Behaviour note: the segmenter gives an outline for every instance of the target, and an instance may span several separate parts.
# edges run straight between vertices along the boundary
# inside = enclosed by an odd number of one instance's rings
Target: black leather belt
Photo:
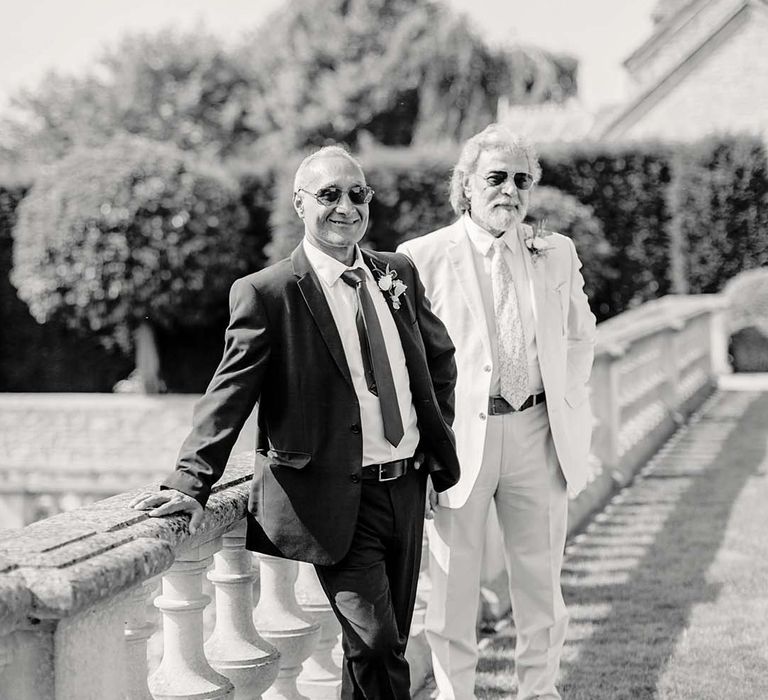
[[[365,480],[374,480],[382,482],[391,481],[396,479],[404,475],[412,461],[412,458],[408,458],[379,464],[373,464],[362,466],[361,478]]]
[[[501,415],[525,410],[538,404],[545,403],[546,399],[545,392],[534,395],[530,395],[523,403],[519,409],[514,409],[503,397],[499,396],[489,397],[488,410],[488,415]]]

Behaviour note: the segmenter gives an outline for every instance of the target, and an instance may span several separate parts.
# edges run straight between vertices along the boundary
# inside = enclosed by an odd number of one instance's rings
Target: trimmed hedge
[[[579,202],[575,197],[549,186],[539,186],[534,191],[528,213],[527,222],[541,222],[547,230],[556,231],[568,236],[573,240],[582,263],[582,271],[585,281],[585,291],[592,307],[599,307],[601,299],[609,298],[610,289],[620,277],[620,272],[615,266],[613,247],[606,239],[601,222],[595,217],[592,208]]]
[[[681,276],[687,285],[682,292],[707,293],[720,291],[727,282],[743,271],[768,265],[768,160],[764,144],[759,139],[728,137],[703,141],[677,151],[673,170],[674,174],[669,191],[670,207],[674,214],[671,226],[681,242]]]
[[[543,171],[542,184],[551,186],[572,195],[580,202],[590,207],[601,224],[612,251],[608,263],[611,276],[618,270],[619,276],[602,285],[600,297],[592,299],[593,309],[600,321],[671,291],[668,226],[671,216],[665,194],[670,181],[672,152],[668,146],[657,144],[636,144],[624,145],[588,144],[575,147],[545,151],[541,157]]]
[[[357,156],[363,166],[368,184],[374,188],[375,194],[370,206],[370,221],[362,244],[379,250],[392,251],[401,242],[448,224],[455,218],[448,201],[447,183],[456,155],[456,147],[449,146],[442,148],[373,148],[365,151]],[[303,225],[292,205],[293,180],[296,170],[305,154],[299,154],[287,160],[277,177],[270,220],[273,236],[267,251],[270,262],[275,262],[289,255],[303,237]]]
[[[5,182],[0,185],[0,320],[3,330],[0,346],[0,391],[9,392],[78,391],[109,392],[117,381],[126,377],[133,367],[133,359],[119,347],[109,352],[92,334],[74,333],[61,321],[52,320],[42,325],[36,322],[10,282],[13,240],[12,233],[16,220],[17,207],[31,186],[27,177],[18,185],[16,179],[3,172]],[[203,391],[221,356],[223,333],[226,322],[226,300],[221,303],[221,318],[213,319],[206,325],[193,329],[173,325],[166,329],[158,328],[157,339],[166,383],[170,391],[199,393]],[[257,269],[265,264],[263,247],[269,238],[268,217],[273,178],[269,169],[257,169],[239,162],[229,162],[226,168],[239,183],[242,204],[250,216],[243,235],[248,242],[247,269]]]
[[[592,306],[600,321],[635,305],[673,291],[715,292],[740,270],[768,265],[768,168],[764,146],[757,139],[728,137],[687,145],[635,144],[612,145],[596,144],[546,150],[542,154],[543,180],[532,196],[530,218],[547,218],[547,227],[572,236],[581,256]],[[401,242],[447,224],[454,220],[447,194],[449,174],[459,151],[456,145],[427,148],[369,148],[358,154],[376,194],[371,206],[371,220],[364,244],[390,251]],[[51,340],[58,333],[53,326],[37,327],[9,286],[6,273],[0,283],[0,312],[5,336],[0,349],[0,390],[108,390],[114,381],[99,370],[99,362],[80,362],[87,353],[63,349],[61,362],[44,348],[82,348],[87,341]],[[227,166],[240,183],[242,201],[249,213],[247,263],[251,270],[288,255],[302,237],[302,226],[291,205],[294,173],[302,155],[295,155],[276,167],[242,160]],[[221,326],[212,323],[208,333],[178,341],[184,331],[172,327],[159,340],[166,367],[187,363],[200,371],[180,372],[167,382],[174,390],[197,390],[213,369],[220,353]],[[10,263],[10,229],[13,225],[14,209],[26,188],[0,185],[0,266],[7,274]],[[31,337],[26,335],[31,323],[35,330]],[[191,362],[198,351],[202,360]],[[79,379],[72,378],[87,366]],[[71,372],[56,370],[65,365]],[[9,347],[22,348],[10,354]]]
[[[228,290],[235,278],[247,272],[247,243],[243,235],[247,219],[236,180],[208,164],[204,164],[174,146],[142,138],[121,136],[98,148],[79,148],[42,172],[19,207],[15,233],[13,283],[40,323],[59,317],[73,328],[95,333],[109,350],[116,344],[128,353],[133,347],[132,333],[141,322],[157,327],[206,325],[225,313]]]
[[[77,337],[61,323],[53,322],[43,325],[38,324],[32,317],[27,306],[18,297],[15,289],[10,282],[10,273],[12,266],[12,230],[15,224],[17,207],[29,188],[29,183],[0,185],[0,326],[3,330],[0,345],[0,392],[82,391],[109,391],[115,382],[130,371],[132,362],[121,352],[109,352],[93,337]]]
[[[450,224],[456,217],[449,203],[449,178],[459,152],[455,144],[428,148],[372,148],[359,155],[368,183],[377,192],[370,206],[370,222],[363,244],[379,250],[392,251],[402,242]],[[611,244],[605,238],[602,227],[591,208],[582,204],[574,197],[545,186],[534,189],[529,215],[529,220],[547,219],[547,228],[560,232],[573,238],[583,262],[586,288],[595,308],[607,305],[600,300],[608,299],[610,288],[619,275]],[[274,262],[289,254],[302,238],[303,227],[292,206],[291,197],[294,173],[301,159],[297,157],[282,171],[277,185],[271,222],[274,233],[269,249],[269,260]]]

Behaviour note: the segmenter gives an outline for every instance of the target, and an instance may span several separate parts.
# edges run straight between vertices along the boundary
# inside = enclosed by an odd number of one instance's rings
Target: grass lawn
[[[559,684],[564,700],[768,700],[768,406],[768,393],[720,393],[698,420],[679,432],[632,485],[622,491],[585,531],[568,545],[563,576],[564,594],[572,616]],[[514,630],[511,626],[482,641],[482,657],[478,672],[477,696],[482,700],[515,697],[513,679]]]

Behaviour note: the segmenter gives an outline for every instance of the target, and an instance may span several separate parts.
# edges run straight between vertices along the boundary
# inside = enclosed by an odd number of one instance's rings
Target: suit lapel
[[[401,303],[400,309],[395,310],[393,306],[388,294],[385,295],[386,304],[395,323],[399,333],[402,338],[404,332],[410,332],[409,326],[416,321],[408,290],[400,297]],[[382,271],[387,268],[387,262],[382,260],[372,252],[367,250],[361,249],[361,253],[364,263],[369,269],[377,281],[379,276],[375,269]]]
[[[533,258],[525,244],[525,237],[532,234],[529,225],[521,224],[517,229],[519,244],[524,261],[528,278],[530,296],[532,303],[535,325],[538,357],[542,373],[546,372],[544,368],[547,364],[546,348],[551,347],[549,339],[553,326],[561,316],[559,310],[546,308],[550,298],[547,281],[547,257],[545,253],[535,264]]]
[[[531,254],[525,244],[525,239],[528,234],[529,226],[522,224],[516,228],[519,244],[519,249],[523,257],[529,284],[529,291],[532,301],[534,318],[536,326],[537,337],[540,331],[540,323],[546,290],[545,259],[539,260],[535,265]]]
[[[321,287],[321,283],[311,266],[303,248],[303,244],[299,244],[291,256],[294,273],[298,278],[298,286],[321,335],[323,340],[344,378],[352,386],[351,376],[342,343],[331,311]]]
[[[451,267],[456,277],[456,284],[473,318],[472,328],[481,329],[482,343],[487,356],[491,358],[491,349],[487,322],[479,284],[475,269],[472,244],[464,229],[464,222],[460,219],[454,224],[447,252]]]
[[[410,296],[414,291],[409,287],[400,298],[402,302],[399,309],[394,309],[388,295],[385,295],[387,306],[394,321],[401,343],[409,374],[420,364],[418,361],[421,350],[416,336],[414,323],[416,319]],[[363,261],[377,279],[377,274],[374,270],[374,266],[380,270],[385,270],[387,263],[368,250],[361,250]]]

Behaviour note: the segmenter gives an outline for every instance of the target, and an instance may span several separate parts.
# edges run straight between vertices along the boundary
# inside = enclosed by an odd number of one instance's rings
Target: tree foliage
[[[466,138],[494,119],[499,96],[509,96],[512,101],[562,99],[575,91],[575,65],[571,59],[559,58],[537,50],[515,49],[506,52],[489,48],[465,20],[433,0],[306,0],[286,5],[259,28],[242,47],[241,54],[257,84],[251,109],[252,128],[279,144],[299,148],[332,140],[355,145],[364,133],[386,146]]]
[[[50,74],[37,88],[19,93],[0,127],[0,151],[36,162],[52,162],[79,145],[98,145],[123,132],[172,142],[182,149],[224,156],[251,154],[276,161],[291,151],[333,140],[355,145],[367,138],[388,146],[463,139],[493,121],[500,96],[514,103],[564,99],[575,92],[575,61],[536,49],[518,47],[505,50],[489,48],[466,20],[434,0],[297,0],[276,11],[231,51],[203,30],[128,36],[98,57],[90,74],[79,77]]]
[[[595,217],[592,207],[582,204],[573,196],[551,187],[540,186],[533,189],[526,223],[541,222],[545,229],[561,233],[572,239],[583,266],[582,271],[585,281],[585,291],[590,299],[597,301],[605,297],[607,291],[620,275],[619,271],[612,263],[613,248],[606,238],[600,221]]]
[[[70,326],[91,330],[108,346],[117,343],[125,349],[131,348],[131,332],[145,321],[161,326],[204,324],[225,312],[227,291],[234,278],[246,271],[248,250],[242,231],[246,221],[236,185],[208,164],[204,166],[174,147],[135,137],[120,137],[101,148],[80,148],[41,174],[19,208],[16,226],[12,281],[34,317],[41,323],[52,318],[66,319]]]
[[[671,215],[666,196],[671,177],[672,146],[655,143],[629,143],[619,144],[585,143],[543,151],[541,160],[543,168],[542,183],[572,195],[580,202],[590,207],[600,223],[611,246],[610,270],[619,270],[621,275],[602,286],[605,293],[593,298],[593,311],[601,320],[670,292],[671,284],[669,222]]]
[[[721,291],[725,283],[744,270],[768,266],[768,155],[765,145],[758,137],[720,137],[707,139],[678,150],[675,156],[672,182],[667,196],[674,215],[671,223],[682,241],[682,266],[689,291],[696,293],[711,293]]]
[[[152,139],[171,142],[182,148],[223,156],[254,140],[248,125],[245,104],[249,101],[250,82],[242,69],[216,38],[201,31],[182,33],[166,30],[153,35],[130,35],[97,58],[93,71],[81,78],[50,73],[37,88],[22,91],[12,100],[12,109],[2,124],[8,148],[34,162],[52,162],[79,145],[98,145],[122,133],[138,134]]]

